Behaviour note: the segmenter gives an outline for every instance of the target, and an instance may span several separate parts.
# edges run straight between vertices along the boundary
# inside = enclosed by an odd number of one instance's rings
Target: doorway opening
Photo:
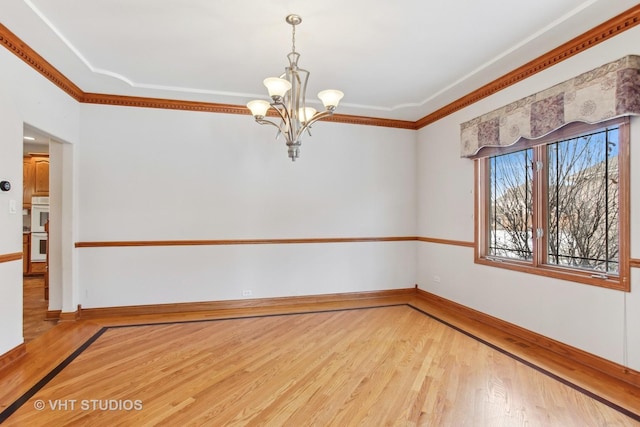
[[[50,260],[49,256],[50,238],[49,226],[50,216],[50,148],[51,138],[37,129],[25,124],[23,131],[23,230],[23,335],[25,343],[30,341],[53,327],[57,324],[57,319],[51,317],[49,310],[49,282]]]

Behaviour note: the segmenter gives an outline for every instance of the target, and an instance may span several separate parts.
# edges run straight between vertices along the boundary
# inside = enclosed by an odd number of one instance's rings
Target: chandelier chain
[[[292,52],[296,52],[295,41],[295,25],[292,25]]]

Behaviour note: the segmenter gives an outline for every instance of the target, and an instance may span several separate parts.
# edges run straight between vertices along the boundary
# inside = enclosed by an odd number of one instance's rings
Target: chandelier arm
[[[333,111],[327,110],[324,111],[316,113],[313,117],[300,128],[297,134],[298,139],[299,138],[305,130],[310,129],[311,125],[312,125],[319,120],[326,117],[333,115]]]
[[[272,105],[282,119],[282,124],[279,126],[281,133],[288,135],[286,139],[290,141],[294,141],[294,135],[293,123],[290,111],[282,101],[272,103]],[[282,108],[277,108],[279,106]]]
[[[310,74],[311,73],[306,70],[302,69],[300,69],[304,75],[304,81],[301,85],[301,95],[302,107],[306,109],[306,92],[309,78]],[[299,73],[297,73],[298,75],[299,77]]]
[[[280,125],[270,120],[264,118],[258,119],[260,118],[256,118],[255,121],[260,124],[263,125],[267,124],[275,127],[278,128],[279,131],[282,132],[282,129]]]
[[[274,109],[278,114],[282,121],[285,122],[287,121],[287,117],[282,113],[282,110],[287,111],[283,104],[280,102],[273,102],[271,104]]]

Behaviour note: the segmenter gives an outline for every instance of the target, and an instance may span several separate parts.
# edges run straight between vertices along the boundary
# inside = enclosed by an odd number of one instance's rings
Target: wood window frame
[[[620,117],[596,124],[574,123],[565,126],[537,140],[529,140],[522,138],[510,147],[497,147],[485,148],[474,157],[475,198],[474,202],[475,220],[475,229],[474,262],[479,264],[596,286],[629,292],[630,288],[630,121],[628,117]],[[609,275],[605,278],[593,277],[595,272],[567,267],[558,266],[545,263],[547,247],[547,232],[543,238],[533,238],[533,261],[527,261],[490,257],[488,253],[489,215],[488,211],[489,197],[489,158],[501,154],[507,154],[529,148],[533,148],[546,159],[546,146],[552,143],[569,139],[604,128],[614,126],[619,126],[618,169],[619,177],[618,200],[619,211],[618,246],[619,267],[617,276]],[[539,222],[545,220],[547,213],[547,203],[541,201],[547,189],[547,177],[543,179],[534,179],[534,194],[538,201],[534,205],[532,229],[543,228]]]

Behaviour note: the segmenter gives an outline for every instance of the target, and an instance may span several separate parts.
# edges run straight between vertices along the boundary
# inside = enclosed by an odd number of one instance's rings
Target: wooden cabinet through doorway
[[[49,196],[49,158],[48,154],[29,154],[23,158],[23,209],[30,209],[32,197]]]
[[[32,158],[34,171],[33,176],[33,192],[32,196],[49,196],[49,156],[33,156]]]

